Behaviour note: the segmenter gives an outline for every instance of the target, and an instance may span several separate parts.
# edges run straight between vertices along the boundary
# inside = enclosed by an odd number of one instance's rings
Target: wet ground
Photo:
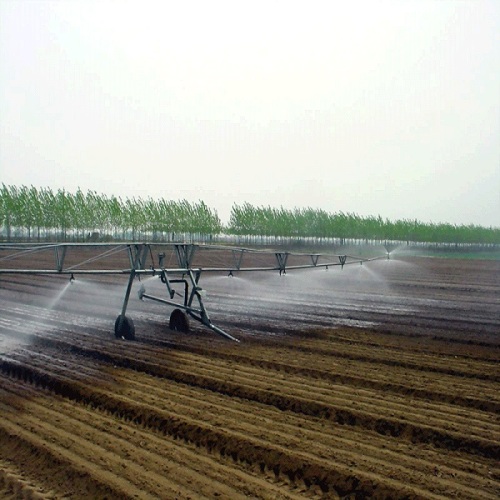
[[[67,277],[0,276],[0,491],[4,498],[452,498],[498,498],[500,494],[500,262],[415,258],[324,269],[270,273],[201,276],[200,285],[206,290],[205,303],[213,322],[242,341],[236,344],[193,322],[190,335],[168,331],[169,306],[137,299],[135,283],[128,314],[136,324],[136,341],[115,339],[112,328],[124,298],[126,277],[80,278],[70,285]],[[158,278],[144,278],[142,282],[150,294],[165,294]]]

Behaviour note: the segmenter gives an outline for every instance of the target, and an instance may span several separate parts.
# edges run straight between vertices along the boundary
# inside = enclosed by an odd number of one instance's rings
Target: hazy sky
[[[290,1],[182,1],[0,0],[0,183],[90,190],[127,197],[203,200],[227,222],[232,204],[247,202],[259,206],[310,207],[390,218],[416,218],[424,222],[444,222],[500,226],[500,0]]]

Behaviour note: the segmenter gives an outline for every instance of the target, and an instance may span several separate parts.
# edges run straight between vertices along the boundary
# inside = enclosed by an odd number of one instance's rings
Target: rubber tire
[[[118,316],[115,322],[115,338],[123,338],[127,340],[135,340],[135,328],[134,323],[132,319],[125,316],[122,323],[120,328],[120,320],[121,316]]]
[[[170,316],[169,327],[171,330],[178,331],[184,333],[189,333],[189,321],[187,315],[183,311],[179,309],[175,309]]]

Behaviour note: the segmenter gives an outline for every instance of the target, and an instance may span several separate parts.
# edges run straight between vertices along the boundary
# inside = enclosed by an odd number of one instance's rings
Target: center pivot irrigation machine
[[[170,315],[169,329],[185,332],[189,330],[189,316],[222,336],[235,342],[239,340],[212,323],[203,301],[204,290],[200,286],[201,273],[225,273],[229,277],[240,272],[277,271],[281,275],[286,274],[287,270],[339,266],[365,262],[389,257],[389,252],[385,256],[368,259],[346,255],[327,255],[315,253],[299,253],[241,248],[226,246],[179,243],[123,243],[119,244],[93,243],[13,244],[15,243],[0,244],[0,274],[47,275],[67,275],[72,282],[76,275],[129,275],[121,310],[115,321],[114,330],[116,337],[131,340],[135,339],[135,328],[133,320],[126,315],[133,282],[143,276],[158,276],[165,286],[166,298],[154,296],[147,293],[144,283],[139,288],[138,295],[141,300],[150,300],[165,304],[174,308]]]

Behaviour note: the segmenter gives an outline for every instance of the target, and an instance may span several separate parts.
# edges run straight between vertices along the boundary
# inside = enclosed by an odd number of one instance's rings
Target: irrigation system
[[[211,320],[203,299],[205,292],[200,283],[201,275],[207,273],[225,273],[229,278],[238,273],[245,273],[273,271],[282,276],[289,270],[351,265],[389,258],[389,248],[386,255],[373,258],[364,258],[348,255],[329,255],[317,253],[299,253],[225,246],[184,243],[158,243],[136,242],[115,244],[106,243],[0,244],[0,275],[11,274],[29,275],[34,278],[41,275],[66,275],[72,283],[77,276],[100,275],[128,275],[121,311],[115,320],[114,331],[116,337],[128,340],[135,340],[135,326],[132,318],[126,314],[134,281],[144,276],[158,276],[164,285],[165,297],[148,294],[143,281],[138,292],[139,299],[154,301],[174,308],[170,315],[169,329],[184,332],[189,332],[189,317],[218,334],[230,340],[238,342],[236,338],[215,325]]]

